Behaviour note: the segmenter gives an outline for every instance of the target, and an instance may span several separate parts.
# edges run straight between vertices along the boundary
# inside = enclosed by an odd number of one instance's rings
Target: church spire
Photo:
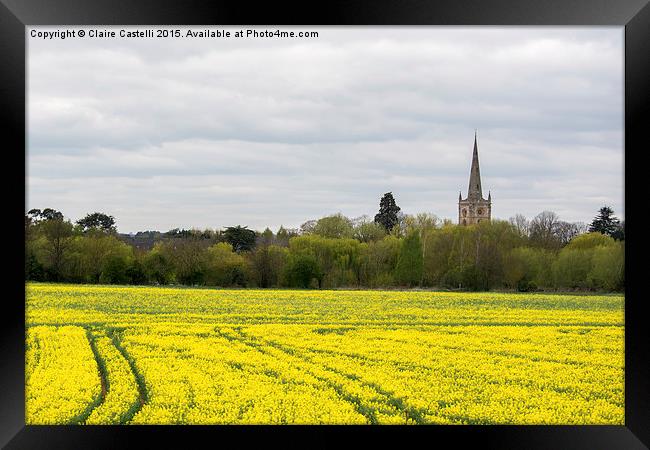
[[[471,167],[469,184],[468,191],[468,199],[482,199],[482,194],[478,155],[477,138],[477,132],[475,129],[475,138],[473,151],[473,155]]]

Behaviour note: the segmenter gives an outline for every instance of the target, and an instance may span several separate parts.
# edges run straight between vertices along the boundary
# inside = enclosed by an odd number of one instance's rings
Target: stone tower
[[[459,225],[468,225],[475,224],[483,220],[491,220],[491,195],[490,192],[487,199],[482,198],[482,193],[477,144],[477,137],[475,132],[475,137],[472,161],[469,181],[468,194],[466,199],[462,199],[461,193],[459,193],[458,209],[459,215]]]

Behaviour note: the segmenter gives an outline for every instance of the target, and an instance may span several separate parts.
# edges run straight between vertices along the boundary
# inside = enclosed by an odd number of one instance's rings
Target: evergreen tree
[[[618,218],[613,216],[614,212],[610,207],[606,206],[600,208],[598,215],[593,220],[589,228],[589,232],[598,232],[618,239],[622,239],[621,225]]]
[[[380,201],[380,208],[378,214],[375,215],[374,221],[384,227],[389,232],[399,223],[398,213],[401,209],[397,205],[391,192],[389,192],[384,194]]]
[[[250,230],[246,227],[238,226],[234,227],[227,227],[223,233],[226,241],[231,244],[235,252],[248,251],[252,250],[255,245],[256,235],[254,231]]]
[[[616,231],[610,236],[616,240],[623,241],[625,238],[625,221],[621,221],[621,222]]]
[[[395,271],[395,278],[398,283],[402,285],[414,286],[419,284],[422,278],[424,263],[421,240],[418,232],[413,231],[404,238]]]

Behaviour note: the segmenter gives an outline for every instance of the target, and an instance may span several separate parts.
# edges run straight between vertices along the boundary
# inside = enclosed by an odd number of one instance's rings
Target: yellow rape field
[[[26,398],[27,423],[132,424],[624,424],[624,300],[622,296],[384,291],[220,290],[211,289],[61,285],[31,283],[27,285]]]
[[[27,328],[26,375],[26,415],[28,423],[41,424],[59,424],[78,423],[84,420],[100,400],[101,384],[97,371],[96,361],[92,350],[88,343],[86,332],[82,327],[69,326],[53,327],[38,326]]]

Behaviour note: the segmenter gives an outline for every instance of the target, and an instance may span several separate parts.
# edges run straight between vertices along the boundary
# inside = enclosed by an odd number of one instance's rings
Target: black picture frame
[[[24,426],[24,344],[25,322],[24,295],[24,249],[22,217],[25,211],[24,181],[26,148],[26,40],[25,27],[35,25],[153,25],[157,24],[292,25],[613,25],[625,27],[625,183],[626,200],[646,180],[644,154],[650,152],[646,129],[648,125],[650,65],[650,7],[647,0],[590,1],[585,0],[451,0],[428,2],[413,0],[330,0],[326,2],[230,2],[203,0],[180,1],[158,0],[77,0],[59,1],[37,0],[0,0],[0,71],[2,130],[6,165],[3,175],[6,218],[5,241],[13,244],[11,257],[7,254],[4,261],[14,261],[5,272],[0,352],[1,360],[0,444],[12,449],[63,448],[106,448],[170,446],[188,448],[192,439],[200,438],[215,446],[226,445],[226,438],[233,438],[239,447],[253,437],[264,439],[264,443],[296,444],[299,437],[310,447],[322,447],[348,440],[351,434],[362,433],[365,446],[397,438],[396,445],[436,445],[446,441],[455,447],[468,445],[491,448],[514,448],[637,449],[650,447],[649,336],[645,304],[650,301],[644,293],[643,266],[640,262],[643,250],[642,211],[644,203],[627,202],[635,206],[625,210],[626,231],[625,382],[625,426],[459,426],[383,427],[332,426],[317,427],[175,426]]]

